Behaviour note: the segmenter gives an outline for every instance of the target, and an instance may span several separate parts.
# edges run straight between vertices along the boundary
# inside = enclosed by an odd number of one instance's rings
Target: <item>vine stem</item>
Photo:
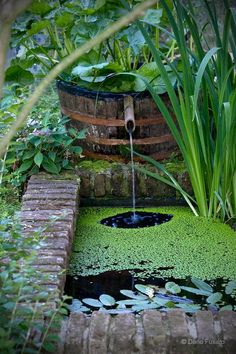
[[[69,66],[76,60],[81,56],[85,54],[93,48],[103,42],[122,28],[128,25],[144,14],[146,10],[155,4],[157,0],[148,0],[142,3],[129,13],[121,18],[115,22],[108,28],[94,38],[91,39],[84,44],[82,46],[66,57],[60,63],[55,66],[41,82],[36,88],[19,114],[16,120],[12,125],[10,129],[6,135],[2,139],[0,146],[0,157],[3,155],[7,146],[18,130],[22,126],[31,110],[45,90],[53,80],[57,78],[59,74]]]

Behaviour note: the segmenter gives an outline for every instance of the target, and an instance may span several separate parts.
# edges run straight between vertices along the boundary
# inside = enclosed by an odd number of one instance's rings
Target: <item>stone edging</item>
[[[76,224],[76,220],[78,208],[79,188],[79,181],[75,179],[66,180],[62,177],[47,175],[49,174],[41,173],[31,177],[28,183],[27,190],[23,197],[23,201],[21,211],[21,221],[23,228],[23,233],[26,235],[39,228],[44,228],[51,218],[56,218],[46,230],[42,232],[42,237],[45,237],[45,241],[38,251],[34,264],[35,267],[50,276],[46,284],[43,284],[46,291],[53,291],[63,293],[66,277],[66,273],[60,274],[66,269],[68,265]]]

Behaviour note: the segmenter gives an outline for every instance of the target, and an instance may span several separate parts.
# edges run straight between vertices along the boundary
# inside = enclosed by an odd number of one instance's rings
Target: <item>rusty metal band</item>
[[[129,140],[121,139],[115,139],[103,138],[95,137],[90,135],[86,137],[86,141],[93,144],[98,144],[111,146],[118,145],[129,145],[130,141]],[[154,137],[144,138],[134,139],[133,142],[134,145],[145,145],[158,144],[167,142],[174,141],[173,135],[167,134],[160,137]]]
[[[124,127],[124,119],[118,119],[114,117],[112,117],[108,119],[100,117],[95,117],[76,112],[64,107],[62,107],[61,110],[64,115],[68,116],[74,120],[77,120],[81,122],[97,126],[118,127]],[[161,124],[165,122],[160,113],[160,117],[152,118],[140,119],[136,119],[135,122],[136,126],[143,126],[156,125]]]

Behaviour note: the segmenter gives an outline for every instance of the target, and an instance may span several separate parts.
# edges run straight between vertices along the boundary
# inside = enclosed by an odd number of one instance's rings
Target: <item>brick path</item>
[[[236,312],[228,311],[223,311],[214,315],[208,311],[200,311],[192,316],[188,316],[181,310],[175,309],[167,313],[162,313],[156,310],[144,311],[141,315],[127,314],[122,314],[114,316],[105,313],[95,312],[90,317],[80,313],[73,313],[62,323],[61,332],[61,342],[58,349],[58,354],[182,354],[236,354]],[[61,275],[61,271],[67,268],[74,234],[77,211],[79,190],[79,184],[76,178],[68,180],[62,177],[48,175],[43,173],[36,176],[32,176],[28,184],[27,190],[23,198],[21,217],[25,235],[38,227],[44,227],[50,216],[59,217],[44,234],[46,237],[44,245],[38,251],[38,256],[34,266],[51,275],[48,283],[43,285],[49,291],[63,292],[65,281],[65,275]]]

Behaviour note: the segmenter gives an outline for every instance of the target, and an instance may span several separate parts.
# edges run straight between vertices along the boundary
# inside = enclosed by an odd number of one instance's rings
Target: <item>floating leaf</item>
[[[232,294],[232,293],[236,288],[236,282],[234,281],[229,281],[227,285],[226,284],[225,293],[228,295]]]
[[[221,306],[220,311],[232,311],[233,310],[233,306],[231,305],[226,305],[222,307]]]
[[[99,299],[103,305],[108,306],[114,306],[116,302],[114,298],[111,296],[106,294],[102,294],[99,298]]]
[[[86,298],[82,300],[84,303],[90,306],[98,308],[103,307],[103,304],[98,300],[91,298]]]
[[[178,284],[177,284],[173,282],[167,282],[165,285],[165,289],[171,293],[174,294],[180,293],[181,291],[181,289]]]
[[[140,312],[138,311],[142,311],[148,309],[156,309],[160,307],[161,306],[156,303],[153,303],[151,304],[136,305],[132,306],[132,310],[135,311]]]
[[[186,291],[199,295],[210,296],[212,293],[211,292],[198,289],[190,287],[182,286],[180,286],[181,289],[185,291]]]
[[[192,277],[191,280],[194,285],[201,290],[206,291],[213,292],[213,288],[210,285],[203,281],[199,279],[195,278]]]
[[[154,289],[150,287],[146,286],[142,284],[136,284],[135,287],[137,290],[149,296],[149,297],[153,297],[154,295]]]
[[[116,314],[127,313],[131,313],[134,311],[127,309],[112,309],[105,311],[111,314]]]
[[[128,300],[122,300],[115,302],[119,305],[129,305],[127,306],[131,305],[129,306],[134,305],[140,305],[147,304],[150,302],[147,300],[143,300],[132,299]]]
[[[144,295],[139,294],[141,295],[134,294],[136,293],[130,290],[120,290],[120,293],[130,298],[140,300],[144,300],[148,299],[148,297]]]
[[[201,306],[196,304],[176,304],[176,307],[183,309],[186,312],[195,312],[201,309]]]
[[[212,294],[206,299],[207,303],[215,305],[213,304],[215,304],[222,299],[222,293],[218,292]]]

